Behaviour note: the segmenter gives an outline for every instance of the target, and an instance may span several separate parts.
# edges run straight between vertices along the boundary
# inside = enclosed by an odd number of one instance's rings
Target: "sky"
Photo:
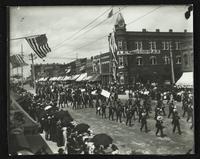
[[[53,63],[67,63],[75,59],[76,57],[80,58],[93,56],[109,51],[108,40],[108,34],[113,31],[114,26],[117,14],[120,11],[124,17],[127,31],[142,31],[143,27],[149,31],[154,31],[159,28],[161,32],[168,32],[170,28],[175,32],[183,32],[185,28],[189,32],[193,32],[193,16],[188,20],[185,19],[184,14],[187,10],[187,6],[183,5],[136,5],[138,6],[131,5],[126,6],[50,6],[42,6],[32,7],[28,6],[20,7],[10,7],[10,39],[12,39],[34,35],[42,34],[46,34],[48,39],[48,43],[52,51],[48,54],[44,61],[38,57],[34,62],[38,64]],[[24,38],[19,40],[10,40],[10,55],[21,53],[21,45],[23,48],[24,60],[29,64],[31,63],[29,54],[34,52],[33,51]],[[26,66],[24,69],[25,78],[30,75],[30,66]],[[107,17],[112,7],[114,15],[110,18]],[[95,22],[94,19],[98,19]]]

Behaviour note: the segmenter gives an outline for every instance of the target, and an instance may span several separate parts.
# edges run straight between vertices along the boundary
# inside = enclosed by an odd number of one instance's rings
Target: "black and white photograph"
[[[8,39],[9,53],[9,84],[8,127],[7,131],[9,156],[24,155],[68,155],[72,154],[127,155],[176,155],[195,154],[194,125],[195,118],[194,113],[194,82],[193,75],[194,69],[193,50],[193,5],[189,4],[169,5],[116,5],[34,6],[8,6],[9,16],[9,35]]]

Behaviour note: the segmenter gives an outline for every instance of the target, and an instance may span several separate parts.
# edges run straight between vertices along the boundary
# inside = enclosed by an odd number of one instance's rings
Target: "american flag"
[[[20,67],[28,65],[24,60],[21,54],[15,54],[17,55],[13,55],[10,57],[10,61],[12,65],[12,68]]]
[[[27,37],[26,39],[28,43],[30,46],[39,57],[42,58],[46,57],[47,53],[50,52],[51,52],[51,50],[47,42],[47,39],[46,34],[41,34],[43,35],[40,35],[32,37]]]

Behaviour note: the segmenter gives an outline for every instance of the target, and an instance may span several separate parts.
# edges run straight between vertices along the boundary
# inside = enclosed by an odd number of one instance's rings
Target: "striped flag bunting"
[[[28,65],[24,60],[21,54],[15,54],[17,55],[13,55],[10,57],[10,61],[11,63],[13,68],[20,67]]]
[[[117,55],[117,49],[118,51],[117,45],[115,39],[115,32],[113,31],[110,35],[108,41],[109,39],[109,47],[111,52],[113,56],[113,60],[116,62],[113,63],[112,70],[114,80],[117,81],[117,73],[116,75],[118,66]]]
[[[46,57],[46,56],[48,52],[51,52],[51,50],[47,42],[47,39],[46,34],[42,34],[42,35],[35,36],[30,38],[29,37],[25,38],[30,46],[39,57],[42,58]]]
[[[113,58],[116,64],[118,65],[118,62],[116,57],[117,49],[117,45],[115,40],[115,36],[114,32],[112,32],[109,37],[109,47],[113,56]]]

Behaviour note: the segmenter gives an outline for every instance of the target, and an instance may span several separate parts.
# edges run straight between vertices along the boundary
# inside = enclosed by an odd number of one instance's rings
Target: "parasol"
[[[109,144],[112,144],[113,140],[109,135],[105,134],[101,133],[103,134],[98,134],[94,136],[91,140],[93,143],[94,141],[94,145],[97,146],[103,145],[105,147],[109,146]]]
[[[19,150],[21,151],[17,151],[17,155],[35,155],[33,153],[27,150]]]
[[[78,131],[76,132],[81,133],[87,132],[90,127],[89,125],[84,123],[81,123],[77,125],[76,126],[74,129],[74,131]]]

